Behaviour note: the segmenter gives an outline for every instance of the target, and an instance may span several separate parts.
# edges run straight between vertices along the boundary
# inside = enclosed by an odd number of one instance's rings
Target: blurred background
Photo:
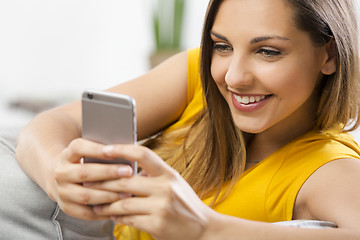
[[[98,0],[0,0],[0,128],[21,125],[25,124],[37,112],[52,106],[68,102],[79,98],[84,88],[104,89],[127,80],[137,77],[145,72],[154,64],[162,58],[181,50],[196,47],[200,44],[202,25],[208,0]]]
[[[134,78],[144,73],[160,60],[179,51],[199,46],[201,37],[202,26],[208,0],[64,0],[0,0],[0,128],[4,128],[22,126],[27,122],[39,111],[80,98],[82,91],[86,88],[104,89],[114,85]],[[360,0],[355,0],[358,6]]]

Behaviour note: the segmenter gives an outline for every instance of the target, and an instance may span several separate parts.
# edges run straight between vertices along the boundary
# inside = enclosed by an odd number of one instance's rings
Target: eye
[[[259,49],[256,53],[260,54],[264,57],[267,58],[271,58],[280,57],[282,53],[279,51],[263,48]]]
[[[233,50],[232,46],[228,44],[224,43],[214,43],[213,48],[213,50],[222,55],[232,52]]]

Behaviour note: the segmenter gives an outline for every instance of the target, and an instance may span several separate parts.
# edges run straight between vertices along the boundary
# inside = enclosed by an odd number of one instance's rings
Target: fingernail
[[[84,182],[82,185],[85,187],[90,187],[94,184],[91,182]]]
[[[122,177],[124,177],[131,176],[132,172],[132,168],[128,166],[122,166],[118,168],[117,171],[118,175]]]
[[[108,145],[104,147],[103,146],[103,151],[105,155],[110,156],[111,156],[112,152],[114,148],[114,146],[112,145]]]
[[[118,194],[120,198],[121,199],[128,198],[132,196],[130,193],[118,193]]]
[[[93,209],[95,213],[100,213],[102,209],[102,206],[96,205],[98,206],[94,206]]]

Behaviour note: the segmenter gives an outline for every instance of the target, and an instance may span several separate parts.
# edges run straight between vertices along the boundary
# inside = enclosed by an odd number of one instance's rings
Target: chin
[[[264,128],[258,127],[249,127],[249,125],[245,126],[244,126],[240,124],[236,124],[237,128],[243,132],[251,134],[257,134],[265,131],[268,128],[262,127]]]
[[[243,132],[244,132],[252,134],[257,134],[265,131],[270,128],[269,124],[264,123],[266,122],[260,121],[255,121],[260,119],[248,118],[247,118],[236,116],[233,115],[233,120],[236,127]]]

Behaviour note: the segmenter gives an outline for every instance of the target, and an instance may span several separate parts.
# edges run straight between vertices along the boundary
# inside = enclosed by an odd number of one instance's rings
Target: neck
[[[270,155],[274,152],[293,140],[302,135],[313,129],[312,125],[311,127],[306,128],[298,129],[285,136],[280,136],[279,135],[277,139],[273,134],[269,133],[256,134],[249,143],[247,149],[247,159],[246,163],[257,163],[261,161]]]

